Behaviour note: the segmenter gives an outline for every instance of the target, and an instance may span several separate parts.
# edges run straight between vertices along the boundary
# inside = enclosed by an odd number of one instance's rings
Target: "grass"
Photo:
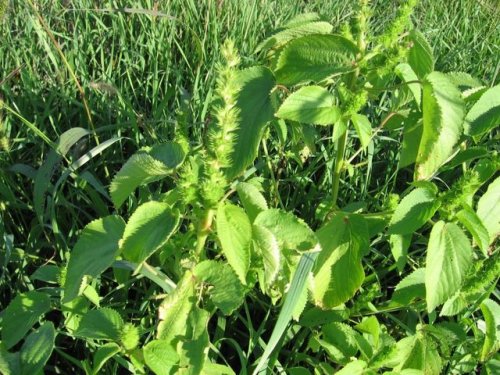
[[[172,138],[178,109],[187,105],[191,135],[194,142],[204,137],[220,48],[225,38],[232,38],[240,50],[244,65],[250,65],[261,59],[254,51],[256,46],[271,30],[296,14],[312,11],[318,12],[335,25],[339,25],[351,12],[348,2],[336,0],[292,1],[248,0],[189,0],[105,2],[122,5],[95,5],[100,2],[85,0],[61,1],[37,0],[33,10],[26,1],[12,0],[7,16],[0,24],[0,97],[17,115],[0,109],[1,135],[5,137],[0,155],[0,246],[6,251],[0,257],[0,305],[2,310],[17,290],[33,289],[33,281],[28,277],[41,263],[61,263],[82,227],[96,217],[112,213],[112,206],[106,192],[112,176],[136,149]],[[414,19],[419,28],[425,31],[437,58],[436,69],[467,72],[492,85],[499,82],[500,50],[500,7],[493,2],[470,0],[444,1],[422,0]],[[67,178],[57,193],[49,186],[44,198],[48,215],[41,223],[33,213],[35,192],[33,187],[36,173],[50,152],[50,148],[33,129],[55,142],[62,133],[74,127],[96,128],[97,139],[78,143],[65,160],[56,161],[47,181],[53,184],[68,170],[69,163],[97,145],[116,137],[120,139]],[[270,159],[278,174],[280,195],[286,208],[299,211],[303,217],[315,217],[315,207],[297,196],[299,191],[307,191],[311,198],[323,194],[331,182],[314,180],[326,168],[332,168],[331,150],[317,150],[323,157],[293,163],[285,170],[279,170],[283,160],[294,156],[277,150]],[[393,160],[393,169],[379,170],[376,158],[370,158],[364,173],[355,172],[351,180],[343,183],[342,205],[366,199],[374,190],[386,195],[397,182],[395,172],[397,162],[381,142],[373,153],[380,159]],[[392,15],[395,1],[377,0],[376,26],[384,24]],[[125,306],[138,316],[155,316],[150,303],[131,300]],[[256,335],[251,339],[258,342],[260,333],[248,328],[252,323],[248,316],[246,329]],[[47,31],[54,36],[64,56],[63,60]],[[142,190],[138,199],[146,199],[150,191]],[[380,253],[376,261],[387,262],[387,256]],[[72,72],[83,89],[84,97],[80,93]],[[262,166],[262,173],[269,174],[268,170]],[[86,114],[85,101],[91,114]]]

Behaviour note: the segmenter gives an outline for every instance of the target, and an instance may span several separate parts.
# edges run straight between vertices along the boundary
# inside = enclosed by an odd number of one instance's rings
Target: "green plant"
[[[117,365],[136,373],[243,373],[282,370],[288,373],[468,373],[482,365],[485,373],[493,373],[498,361],[500,311],[497,303],[499,211],[499,160],[495,148],[495,132],[500,119],[499,86],[489,87],[465,73],[436,73],[432,50],[422,34],[413,28],[409,19],[416,1],[405,1],[394,18],[380,34],[370,29],[371,9],[366,0],[360,0],[354,18],[334,35],[333,26],[311,13],[294,18],[257,47],[269,65],[240,69],[240,58],[231,40],[224,43],[212,108],[212,121],[201,145],[192,141],[188,105],[179,107],[173,140],[137,150],[113,177],[109,190],[116,212],[86,224],[71,251],[61,244],[66,265],[42,265],[33,276],[50,285],[15,296],[2,314],[2,346],[0,350],[0,369],[6,373],[39,373],[53,352],[56,330],[48,313],[58,312],[57,334],[70,337],[71,346],[87,349],[93,356],[80,362],[59,348],[56,354],[92,375]],[[40,198],[33,203],[37,221],[46,223],[45,193],[54,165],[66,158],[70,148],[90,132],[76,127],[63,134],[55,145],[47,138],[52,153],[34,184]],[[88,158],[71,163],[62,179],[75,172]],[[119,139],[96,146],[95,154]],[[377,174],[395,174],[398,178],[378,178]],[[314,163],[314,175],[308,176],[308,164]],[[39,320],[44,321],[37,330],[28,333]],[[53,188],[56,193],[63,182],[58,181]],[[58,227],[52,214],[52,228]]]

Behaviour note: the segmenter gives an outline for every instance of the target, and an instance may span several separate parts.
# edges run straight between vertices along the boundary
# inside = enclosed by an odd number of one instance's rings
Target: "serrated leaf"
[[[412,30],[409,35],[409,39],[412,43],[412,45],[408,52],[408,62],[418,77],[422,79],[423,78],[434,70],[434,60],[432,48],[427,41],[423,34],[416,30]]]
[[[413,81],[418,81],[418,77],[410,65],[405,63],[400,63],[395,68],[395,72],[405,83],[409,82],[413,82],[406,85],[412,94],[418,107],[420,107],[421,103],[422,95],[422,91],[420,83]]]
[[[397,343],[397,347],[396,356],[398,364],[395,368],[396,371],[401,371],[407,369],[421,370],[424,374],[433,375],[439,375],[442,367],[442,362],[434,342],[419,332],[415,335],[404,338]]]
[[[263,226],[257,225],[252,225],[252,240],[254,250],[262,259],[264,270],[264,289],[269,291],[280,269],[280,263],[281,255],[278,242],[273,233]]]
[[[478,79],[465,72],[448,72],[447,75],[450,79],[453,84],[463,91],[467,89],[474,88],[478,88],[483,86],[483,83]]]
[[[71,253],[67,268],[66,276],[64,286],[64,292],[63,303],[68,302],[77,297],[82,286],[82,281],[85,275],[96,277],[113,264],[119,252],[119,242],[124,232],[125,227],[125,223],[121,217],[116,215],[112,215],[94,221],[88,224],[82,231]]]
[[[400,158],[398,166],[399,169],[408,166],[412,164],[416,161],[421,138],[422,138],[423,128],[422,120],[419,114],[413,111],[407,118],[404,122],[403,137],[401,148]]]
[[[407,262],[408,249],[411,243],[412,235],[410,234],[403,235],[401,234],[392,234],[389,238],[390,248],[391,246],[391,252],[396,262],[397,269],[401,274]]]
[[[275,72],[277,81],[278,82],[285,85],[294,85],[305,82],[318,82],[336,73],[346,72],[352,70],[352,61],[358,50],[356,46],[350,40],[338,35],[310,35],[295,39],[288,43],[279,56]]]
[[[465,275],[472,261],[472,250],[469,239],[456,224],[439,221],[433,227],[430,236],[427,250],[425,278],[427,308],[430,313],[439,305],[443,303],[460,289]]]
[[[246,276],[250,266],[250,250],[252,234],[251,229],[251,224],[249,219],[242,208],[231,204],[220,204],[218,208],[216,220],[218,237],[221,243],[223,253],[228,261],[229,265],[233,268],[243,285],[246,285]]]
[[[466,115],[464,125],[464,133],[471,136],[479,136],[491,130],[500,124],[500,85],[496,85],[485,92],[473,106]]]
[[[236,186],[236,190],[243,206],[251,222],[253,222],[259,213],[268,209],[267,203],[264,197],[257,188],[257,187],[249,183],[241,182]]]
[[[229,315],[242,304],[245,295],[245,291],[237,276],[233,270],[228,264],[211,260],[207,260],[197,264],[193,270],[193,275],[202,282],[211,286],[208,292],[210,298],[214,305],[222,311],[225,315]]]
[[[351,116],[351,120],[355,129],[363,149],[365,149],[369,144],[371,140],[372,133],[372,129],[371,124],[369,120],[365,115],[359,114],[354,114]]]
[[[424,180],[430,178],[447,160],[451,156],[463,130],[462,124],[465,110],[464,103],[460,92],[449,80],[444,73],[434,72],[427,75],[423,83],[422,109],[423,111],[423,130],[417,155],[415,169],[415,180]]]
[[[114,177],[110,187],[110,192],[112,200],[115,206],[119,208],[127,198],[137,187],[163,178],[168,175],[183,162],[185,155],[181,145],[173,142],[169,142],[154,146],[150,149],[140,151],[131,156]]]
[[[322,327],[322,337],[323,341],[335,347],[341,354],[341,358],[335,358],[336,354],[333,359],[340,362],[346,362],[351,357],[355,355],[358,351],[356,336],[359,335],[352,327],[344,323],[335,322]]]
[[[325,88],[318,86],[307,86],[301,88],[286,98],[276,114],[278,118],[295,121],[306,124],[327,125],[332,125],[340,119],[341,113],[339,108],[335,104],[335,97]]]
[[[273,120],[274,111],[271,100],[271,91],[275,85],[275,80],[273,74],[268,68],[256,66],[239,72],[237,78],[239,90],[237,96],[237,107],[239,110],[239,125],[234,133],[235,139],[233,151],[230,155],[231,165],[225,172],[228,178],[231,179],[241,174],[246,168],[252,164],[257,155],[258,149],[265,127],[269,121]]]
[[[180,357],[180,364],[187,375],[197,375],[201,373],[204,364],[208,356],[209,338],[207,326],[210,316],[209,312],[194,306],[187,319],[187,331],[185,336],[182,341],[182,354]]]
[[[369,243],[369,236],[366,224],[361,216],[355,214],[351,215],[340,213],[334,217],[331,221],[317,232],[318,238],[322,249],[318,256],[313,273],[314,277],[311,288],[315,303],[324,308],[332,308],[341,304],[352,298],[363,282],[365,275],[361,261],[362,253],[368,249]]]
[[[101,369],[107,361],[111,358],[116,354],[120,352],[121,348],[115,343],[108,343],[100,346],[95,352],[93,358],[93,362],[92,375],[98,375]]]
[[[165,340],[153,340],[145,346],[143,350],[145,363],[156,375],[172,375],[178,371],[178,365],[180,358],[175,347],[171,345]]]
[[[485,338],[481,354],[481,361],[485,361],[489,356],[499,351],[500,349],[500,306],[494,301],[490,299],[487,299],[481,303],[481,310],[483,314],[486,324],[486,329]]]
[[[330,23],[314,19],[314,21],[308,20],[303,20],[299,22],[288,24],[285,29],[279,31],[267,38],[257,46],[256,51],[257,52],[271,48],[276,49],[281,47],[291,40],[307,35],[314,34],[329,34],[333,30],[333,26]]]
[[[497,177],[488,187],[487,191],[484,194],[478,201],[477,211],[477,215],[483,223],[487,230],[489,235],[489,243],[491,244],[500,234],[500,177]]]
[[[38,268],[30,277],[31,280],[37,280],[42,281],[48,283],[58,283],[58,279],[60,272],[60,270],[58,266],[48,264],[50,265],[43,265]]]
[[[109,308],[103,308],[95,310],[91,310],[84,314],[80,321],[74,336],[82,337],[88,339],[92,339],[109,340],[119,342],[120,338],[120,334],[124,324],[122,317],[117,311]]]
[[[1,325],[2,329],[2,342],[7,350],[19,342],[34,324],[38,321],[41,316],[50,310],[50,297],[45,293],[34,291],[18,294],[9,304],[6,309],[2,312],[3,317]]]
[[[175,345],[186,332],[186,318],[194,307],[196,302],[195,295],[195,288],[196,284],[192,276],[192,272],[186,272],[174,291],[165,298],[158,309],[158,314],[160,321],[157,333],[157,338],[164,340],[169,343]]]
[[[39,329],[28,335],[20,351],[21,375],[31,375],[39,373],[43,368],[50,357],[54,348],[54,345],[56,333],[53,324],[50,322],[46,322],[41,325]]]
[[[488,256],[489,235],[487,230],[479,216],[474,212],[470,206],[463,204],[463,209],[456,214],[456,216],[459,221],[471,234],[475,242],[481,250],[485,256]]]
[[[427,188],[421,187],[413,190],[401,200],[391,218],[388,231],[389,234],[396,234],[405,235],[412,234],[426,223],[434,214],[439,207],[440,203],[434,192]]]
[[[315,12],[309,12],[307,13],[300,13],[295,16],[291,19],[286,22],[283,26],[284,29],[295,27],[303,24],[312,22],[317,21],[319,21],[321,18],[319,14]]]
[[[34,208],[39,220],[43,221],[45,201],[45,196],[50,186],[50,181],[54,173],[57,166],[69,151],[71,147],[75,144],[83,137],[91,133],[87,130],[82,128],[76,127],[65,131],[59,138],[55,149],[51,149],[46,159],[37,171],[34,183]]]
[[[151,201],[140,205],[129,219],[125,227],[121,248],[123,255],[126,259],[136,263],[141,263],[154,253],[157,249],[163,245],[176,230],[180,219],[180,215],[178,209],[173,209],[166,203]]]
[[[401,305],[408,305],[414,300],[418,298],[425,299],[425,268],[419,268],[414,271],[410,274],[404,278],[398,283],[392,296],[391,301],[395,302]]]
[[[318,240],[314,233],[303,220],[298,218],[290,212],[286,212],[279,209],[269,209],[259,214],[253,224],[267,228],[276,238],[281,249],[296,250],[300,252],[305,252],[313,250],[317,246]]]

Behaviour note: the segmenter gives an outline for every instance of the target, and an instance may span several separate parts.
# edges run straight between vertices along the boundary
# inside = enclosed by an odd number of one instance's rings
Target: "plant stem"
[[[344,133],[336,142],[336,156],[333,174],[332,181],[332,207],[336,207],[338,197],[340,181],[341,172],[343,167],[344,161],[343,157],[344,157],[345,150],[347,141],[347,136],[348,132],[347,129]]]
[[[215,210],[211,209],[206,210],[202,221],[200,222],[197,233],[197,241],[195,251],[195,255],[196,259],[200,261],[206,259],[206,255],[204,249],[207,238],[210,232],[213,220],[214,215],[214,211]]]

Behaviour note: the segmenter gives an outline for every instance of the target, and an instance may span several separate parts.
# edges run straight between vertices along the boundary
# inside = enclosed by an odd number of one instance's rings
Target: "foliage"
[[[17,207],[33,217],[24,247],[38,249],[32,253],[22,250],[9,225],[0,222],[3,267],[1,276],[18,282],[1,313],[0,372],[8,374],[40,373],[49,366],[55,372],[189,374],[275,373],[308,374],[388,374],[493,373],[498,363],[500,309],[498,305],[500,187],[497,126],[500,119],[499,87],[461,72],[439,72],[432,46],[411,21],[417,0],[402,1],[395,16],[383,24],[375,23],[376,7],[367,0],[357,1],[352,18],[339,29],[313,12],[296,16],[255,47],[261,65],[249,66],[230,38],[220,48],[221,58],[214,66],[218,78],[204,100],[201,132],[190,107],[201,97],[179,99],[174,125],[153,145],[128,150],[121,166],[103,160],[100,172],[79,169],[128,139],[124,128],[103,142],[88,110],[85,116],[90,130],[74,126],[53,141],[38,128],[39,122],[24,118],[15,102],[7,98],[0,109],[42,139],[46,145],[42,164],[37,170],[18,163],[9,168],[33,179],[33,204]],[[33,26],[61,55],[70,80],[81,89],[73,70],[76,62],[67,60],[35,5],[28,0],[34,15]],[[9,183],[5,183],[0,194],[9,198],[9,211],[18,201]],[[133,119],[137,147],[145,125]],[[91,202],[94,212],[83,211],[74,202]],[[89,223],[69,230],[64,220]],[[32,261],[44,259],[46,247],[54,253],[43,265]],[[85,153],[80,148],[82,140],[96,145]],[[75,193],[64,185],[69,178],[80,189]],[[160,11],[151,11],[146,17],[169,17]],[[202,41],[189,29],[195,46]],[[144,10],[124,8],[125,12],[141,14]],[[82,88],[82,108],[88,105]],[[15,261],[24,265],[14,272]]]

